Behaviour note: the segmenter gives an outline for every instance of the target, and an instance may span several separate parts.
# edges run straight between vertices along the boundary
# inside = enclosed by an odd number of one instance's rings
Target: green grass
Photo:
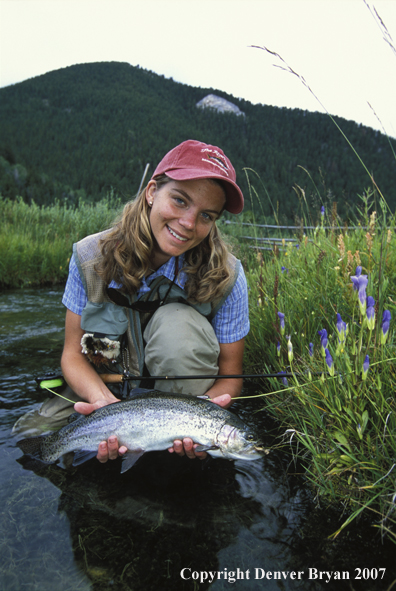
[[[380,203],[378,216],[369,198],[365,198],[353,231],[334,215],[331,221],[326,216],[314,231],[300,236],[297,244],[286,240],[269,252],[256,251],[256,256],[247,255],[251,329],[247,339],[246,358],[249,373],[279,372],[284,371],[292,374],[286,387],[279,378],[263,382],[263,408],[279,420],[283,434],[281,443],[303,463],[306,475],[318,499],[331,503],[344,503],[348,516],[341,529],[362,512],[372,511],[373,522],[396,541],[395,497],[396,485],[396,347],[392,322],[385,340],[381,326],[384,310],[389,310],[394,320],[396,313],[396,273],[395,220]],[[361,308],[350,277],[355,274],[357,265],[368,278],[366,295],[375,298],[375,323],[368,325],[366,310]],[[337,312],[348,326],[346,339],[340,339],[336,329]],[[328,336],[327,364],[318,331],[326,328]],[[278,312],[285,314],[285,329],[281,330]],[[362,373],[363,361],[369,360],[368,373]],[[335,220],[339,229],[326,231],[324,225],[334,226]],[[309,350],[311,342],[313,347],[313,356]]]
[[[121,205],[110,197],[94,205],[81,202],[78,209],[57,203],[51,206],[28,205],[21,200],[11,201],[0,196],[0,288],[10,288],[32,286],[65,282],[67,277],[69,260],[71,255],[73,243],[87,235],[109,227]]]

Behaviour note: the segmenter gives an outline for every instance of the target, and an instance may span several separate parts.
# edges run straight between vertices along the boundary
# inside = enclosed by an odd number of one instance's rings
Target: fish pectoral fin
[[[206,451],[215,450],[219,449],[219,447],[215,445],[198,445],[195,449],[195,451],[201,452]]]
[[[121,473],[125,472],[129,469],[136,463],[145,452],[145,450],[138,448],[140,449],[128,450],[124,455],[123,453],[122,458]]]
[[[75,466],[81,465],[83,463],[97,456],[97,451],[77,450],[74,454],[72,465]]]

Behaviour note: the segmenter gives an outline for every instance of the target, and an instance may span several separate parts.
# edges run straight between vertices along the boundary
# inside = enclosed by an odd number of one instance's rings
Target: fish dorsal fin
[[[121,473],[125,472],[133,466],[140,458],[145,452],[145,450],[143,450],[139,448],[139,449],[132,450],[128,450],[125,454],[122,455],[122,460]]]

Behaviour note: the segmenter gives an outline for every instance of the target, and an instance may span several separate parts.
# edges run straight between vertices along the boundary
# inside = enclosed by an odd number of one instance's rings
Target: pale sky
[[[0,86],[7,86],[47,72],[78,63],[109,61],[127,62],[195,87],[211,87],[257,103],[331,113],[383,131],[382,125],[390,136],[396,137],[396,0],[254,0],[0,0]],[[287,64],[304,79],[318,99],[320,104],[299,78],[276,67],[281,61],[263,50],[252,48],[252,45],[264,46],[280,55]],[[375,8],[385,25],[387,32],[373,16]]]

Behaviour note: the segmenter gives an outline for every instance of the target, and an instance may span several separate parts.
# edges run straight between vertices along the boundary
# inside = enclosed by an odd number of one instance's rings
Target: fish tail
[[[18,447],[22,450],[24,454],[41,460],[43,461],[42,445],[46,437],[42,435],[38,436],[27,438],[17,442]]]

